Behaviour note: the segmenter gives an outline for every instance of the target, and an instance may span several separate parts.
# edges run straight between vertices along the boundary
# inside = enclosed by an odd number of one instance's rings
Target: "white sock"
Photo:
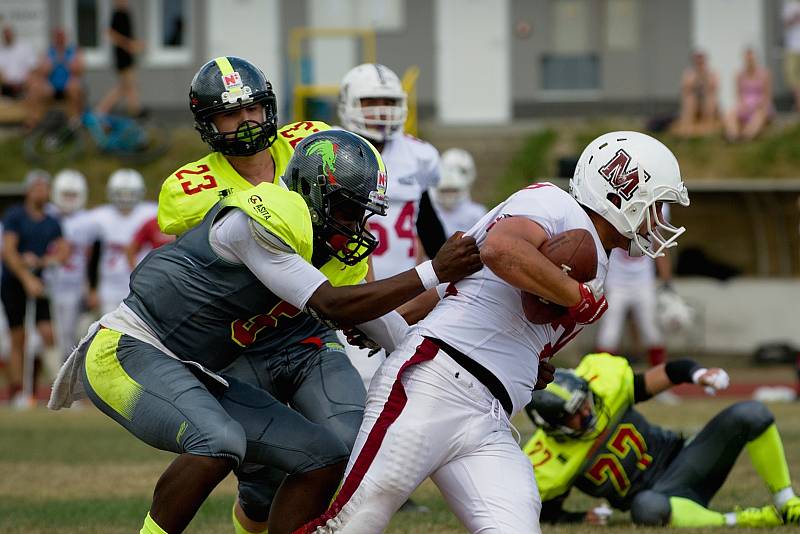
[[[736,525],[737,522],[736,517],[736,513],[734,512],[724,513],[725,521],[726,525],[728,526],[732,526]]]
[[[773,494],[773,499],[776,507],[780,512],[785,504],[790,500],[796,496],[791,486],[789,486],[778,491]]]

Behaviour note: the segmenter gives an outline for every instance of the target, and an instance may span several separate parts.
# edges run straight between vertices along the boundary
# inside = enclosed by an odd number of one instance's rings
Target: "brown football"
[[[556,235],[542,244],[539,250],[550,261],[567,272],[572,278],[580,282],[587,282],[595,278],[597,269],[597,254],[594,240],[590,232],[585,229],[572,229]],[[527,319],[534,324],[546,324],[550,323],[567,313],[567,308],[552,303],[534,294],[522,291],[522,306]]]

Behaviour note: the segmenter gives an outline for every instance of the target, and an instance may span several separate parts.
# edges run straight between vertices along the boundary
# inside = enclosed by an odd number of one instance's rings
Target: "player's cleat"
[[[783,520],[773,505],[769,505],[759,508],[754,508],[739,509],[735,510],[736,522],[736,526],[749,527],[763,527],[778,526],[783,524]]]
[[[795,496],[785,503],[781,510],[781,514],[785,523],[788,524],[800,524],[800,497]]]

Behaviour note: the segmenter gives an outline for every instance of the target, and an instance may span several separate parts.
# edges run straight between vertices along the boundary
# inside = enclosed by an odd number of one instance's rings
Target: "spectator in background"
[[[732,142],[752,139],[761,133],[771,118],[774,112],[772,104],[772,82],[770,72],[759,63],[752,48],[747,48],[744,53],[744,64],[742,69],[737,75],[736,81],[737,95],[735,107],[726,115],[725,128],[725,134],[727,139]]]
[[[3,271],[0,280],[0,295],[7,315],[11,337],[11,349],[9,365],[9,384],[12,401],[18,407],[30,406],[34,400],[22,392],[24,367],[25,329],[24,325],[28,299],[35,299],[36,326],[46,347],[54,347],[49,304],[42,279],[42,271],[46,268],[57,265],[66,260],[69,254],[69,247],[63,238],[60,225],[55,218],[44,212],[50,193],[49,174],[40,170],[31,170],[25,178],[25,203],[10,207],[3,221]]]
[[[793,92],[794,102],[796,111],[800,111],[800,1],[796,0],[788,0],[784,2],[782,16],[782,20],[784,31],[784,38],[785,54],[784,58],[785,78],[787,84]]]
[[[2,47],[0,47],[0,94],[12,98],[21,98],[25,89],[30,75],[37,63],[36,51],[27,43],[17,40],[13,28],[9,25],[3,25],[2,30]]]
[[[135,233],[131,242],[126,251],[128,263],[131,269],[135,268],[139,260],[143,250],[146,252],[160,247],[174,240],[175,236],[165,234],[160,230],[156,215],[143,224]]]
[[[684,137],[690,137],[708,135],[714,133],[719,127],[718,84],[717,74],[709,68],[706,54],[700,51],[696,51],[692,55],[691,64],[683,73],[681,85],[681,101],[680,114],[672,129],[675,134]]]
[[[476,170],[473,158],[467,151],[457,148],[453,148],[446,151],[441,155],[440,170],[440,182],[431,192],[431,199],[444,228],[445,235],[449,236],[458,231],[466,231],[474,225],[487,211],[485,207],[472,201],[470,197],[470,190],[476,178]]]
[[[138,90],[136,83],[135,55],[143,49],[142,42],[135,39],[132,20],[127,0],[115,0],[110,26],[107,33],[113,46],[114,59],[118,77],[118,83],[105,96],[97,106],[97,112],[101,114],[108,114],[120,98],[125,98],[127,103],[127,110],[130,115],[136,117],[142,113]]]
[[[52,43],[31,79],[28,94],[29,111],[26,126],[31,127],[35,126],[44,115],[48,103],[52,100],[65,101],[67,105],[67,114],[73,123],[78,123],[82,111],[84,92],[82,84],[83,66],[82,55],[76,45],[68,43],[65,31],[61,28],[55,28],[52,34]]]

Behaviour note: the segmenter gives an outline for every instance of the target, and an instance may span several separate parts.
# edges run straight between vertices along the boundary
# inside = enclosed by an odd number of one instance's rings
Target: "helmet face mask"
[[[223,56],[208,62],[199,70],[192,81],[190,91],[190,107],[195,119],[195,129],[200,133],[201,137],[213,150],[229,156],[250,156],[269,148],[277,138],[277,107],[276,100],[272,87],[261,70],[246,60],[233,56]],[[236,128],[220,132],[212,118],[218,114],[251,107],[255,104],[261,104],[262,112],[260,120],[249,119],[241,121]]]
[[[579,203],[601,216],[613,226],[619,233],[630,241],[628,252],[632,256],[646,255],[653,258],[664,255],[666,249],[677,246],[677,239],[686,229],[682,227],[678,228],[666,222],[659,216],[660,202],[677,203],[683,206],[689,206],[688,192],[681,178],[678,163],[671,151],[659,141],[638,132],[613,132],[600,136],[589,144],[580,156],[574,176],[570,182],[570,192]]]
[[[57,173],[53,181],[51,195],[54,204],[58,207],[62,214],[69,215],[85,207],[88,190],[85,178],[80,172],[70,169],[65,169]]]
[[[342,130],[331,130],[312,134],[299,143],[292,158],[287,166],[285,179],[289,188],[303,196],[309,208],[315,236],[315,257],[325,261],[332,256],[346,265],[355,265],[372,252],[378,246],[378,239],[368,230],[367,221],[373,215],[385,215],[388,205],[385,197],[386,187],[386,173],[380,155],[371,144],[356,134]]]
[[[396,74],[384,65],[376,64],[362,64],[349,71],[341,81],[338,108],[340,120],[345,128],[376,142],[383,143],[402,133],[407,116],[407,96]]]

